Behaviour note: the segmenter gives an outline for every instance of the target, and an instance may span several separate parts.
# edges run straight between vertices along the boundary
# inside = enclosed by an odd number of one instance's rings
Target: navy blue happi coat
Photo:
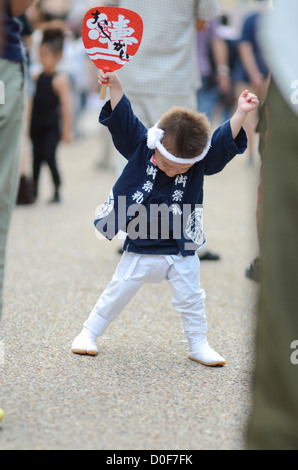
[[[204,176],[220,172],[230,160],[238,154],[244,153],[247,147],[246,132],[242,129],[234,141],[229,120],[215,131],[212,137],[211,147],[205,158],[194,165],[184,174],[169,177],[157,167],[154,156],[154,150],[147,148],[147,129],[134,114],[128,99],[125,94],[113,111],[108,101],[101,111],[99,122],[107,127],[111,134],[115,147],[128,161],[123,171],[95,219],[95,226],[100,233],[110,240],[114,238],[120,230],[127,232],[124,250],[136,253],[158,255],[174,255],[180,253],[184,256],[193,255],[198,248],[205,242],[205,236],[203,230],[203,190]]]

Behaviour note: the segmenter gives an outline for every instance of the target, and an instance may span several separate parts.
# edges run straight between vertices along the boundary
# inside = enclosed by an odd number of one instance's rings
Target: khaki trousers
[[[24,67],[23,63],[9,61],[4,59],[0,59],[0,79],[3,92],[0,107],[0,319],[2,312],[2,295],[4,275],[5,254],[9,227],[12,211],[15,204],[19,181],[19,171],[20,147],[24,107]]]

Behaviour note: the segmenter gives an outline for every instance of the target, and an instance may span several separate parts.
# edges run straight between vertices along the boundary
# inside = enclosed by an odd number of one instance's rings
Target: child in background
[[[36,79],[36,87],[33,101],[30,134],[33,146],[33,170],[34,196],[37,197],[38,193],[38,184],[42,162],[46,162],[50,169],[54,186],[54,194],[51,202],[60,202],[60,195],[59,190],[61,183],[61,178],[57,167],[56,154],[57,148],[60,141],[70,142],[71,138],[70,84],[67,76],[57,72],[57,66],[61,59],[63,50],[64,34],[62,30],[58,28],[47,28],[43,33],[43,38],[40,47],[40,62],[43,67],[43,71]]]
[[[258,98],[246,91],[241,94],[235,114],[210,137],[210,125],[205,115],[177,107],[171,109],[161,117],[156,126],[147,130],[134,114],[116,73],[99,72],[99,84],[108,80],[111,100],[105,104],[100,116],[100,122],[108,127],[116,147],[128,161],[121,175],[95,220],[96,228],[110,240],[122,229],[128,233],[124,246],[124,253],[112,280],[99,299],[79,335],[73,340],[72,353],[94,355],[98,354],[97,339],[120,313],[145,282],[154,283],[166,280],[171,284],[173,305],[181,315],[189,350],[188,358],[208,366],[221,366],[226,363],[225,359],[211,348],[207,340],[207,324],[205,312],[205,291],[201,289],[199,276],[200,266],[196,251],[205,241],[202,224],[203,176],[219,172],[236,154],[245,152],[247,145],[247,138],[242,126],[247,114],[258,107]],[[168,227],[167,234],[161,227]],[[163,210],[156,212],[156,207]]]

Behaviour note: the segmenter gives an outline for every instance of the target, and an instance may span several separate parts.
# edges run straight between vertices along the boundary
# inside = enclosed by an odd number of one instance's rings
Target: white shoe
[[[189,345],[189,351],[188,358],[192,360],[207,366],[222,366],[226,364],[226,360],[211,348],[206,340],[202,342],[198,341],[193,341],[188,341]]]
[[[75,338],[72,344],[71,350],[74,354],[85,355],[96,356],[98,353],[98,349],[96,341],[96,336],[93,334],[88,330],[84,328],[80,334]]]

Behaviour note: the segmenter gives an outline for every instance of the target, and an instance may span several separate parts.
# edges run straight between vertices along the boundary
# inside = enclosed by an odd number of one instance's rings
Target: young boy
[[[104,106],[99,121],[108,127],[116,147],[128,161],[126,166],[95,220],[96,227],[106,238],[111,239],[122,229],[127,232],[123,256],[110,283],[101,296],[84,325],[83,330],[73,341],[72,353],[94,356],[98,354],[97,339],[120,313],[144,282],[155,283],[166,279],[172,287],[172,304],[181,315],[189,350],[188,358],[208,366],[223,366],[226,360],[210,347],[207,340],[207,325],[204,306],[205,292],[200,288],[199,275],[199,259],[195,252],[205,241],[202,225],[203,177],[219,172],[236,154],[245,152],[247,141],[242,125],[248,113],[257,108],[258,98],[246,91],[241,94],[235,114],[215,132],[210,142],[210,124],[204,115],[176,107],[164,114],[157,125],[147,130],[134,114],[116,73],[105,73],[99,71],[99,84],[108,80],[111,100]]]

